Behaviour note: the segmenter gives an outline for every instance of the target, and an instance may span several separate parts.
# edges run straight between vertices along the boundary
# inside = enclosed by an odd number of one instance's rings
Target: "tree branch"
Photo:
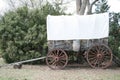
[[[9,0],[9,3],[7,4],[11,5],[9,6],[15,9],[15,1],[11,0]]]
[[[91,5],[93,5],[98,1],[100,0],[96,0],[94,1],[93,1]]]
[[[89,10],[88,8],[87,14],[91,14],[92,13],[92,9],[93,5],[99,0],[97,0],[93,1],[90,5]]]
[[[30,0],[32,8],[34,8],[34,4],[33,0]]]

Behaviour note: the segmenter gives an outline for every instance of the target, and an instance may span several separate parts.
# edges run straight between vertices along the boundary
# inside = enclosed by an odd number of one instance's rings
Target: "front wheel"
[[[62,69],[67,65],[68,61],[68,57],[65,51],[61,49],[53,49],[55,50],[51,50],[47,55],[46,60],[47,65],[52,69],[56,70],[57,69]]]

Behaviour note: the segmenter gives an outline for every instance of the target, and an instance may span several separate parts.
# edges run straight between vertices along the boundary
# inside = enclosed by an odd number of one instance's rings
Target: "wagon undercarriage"
[[[112,57],[112,52],[109,47],[104,44],[96,44],[92,45],[92,46],[88,48],[89,49],[85,51],[84,54],[78,53],[81,56],[85,57],[85,62],[86,60],[88,64],[93,68],[106,68],[110,66],[112,61],[113,55]],[[66,52],[69,52],[62,49],[57,48],[59,49],[54,49],[48,52],[50,53],[47,54],[46,61],[47,65],[52,69],[62,69],[66,66],[67,66],[69,59],[68,60],[69,55],[67,54],[70,54]]]

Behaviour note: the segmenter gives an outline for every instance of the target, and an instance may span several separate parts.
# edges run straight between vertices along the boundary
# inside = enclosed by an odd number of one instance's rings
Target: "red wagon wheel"
[[[94,45],[88,49],[86,56],[88,62],[91,67],[96,68],[108,68],[106,67],[110,66],[111,62],[112,62],[112,58],[113,58],[111,49],[107,46],[103,44],[97,44],[95,45]]]
[[[53,49],[55,50],[51,50],[47,55],[46,60],[47,65],[52,69],[56,70],[57,69],[62,69],[67,65],[68,61],[68,57],[65,51],[61,49]]]

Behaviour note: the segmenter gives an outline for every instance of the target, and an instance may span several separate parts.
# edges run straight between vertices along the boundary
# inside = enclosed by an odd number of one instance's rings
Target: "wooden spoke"
[[[50,64],[56,63],[55,62],[54,58],[53,60],[49,61],[49,65]]]

